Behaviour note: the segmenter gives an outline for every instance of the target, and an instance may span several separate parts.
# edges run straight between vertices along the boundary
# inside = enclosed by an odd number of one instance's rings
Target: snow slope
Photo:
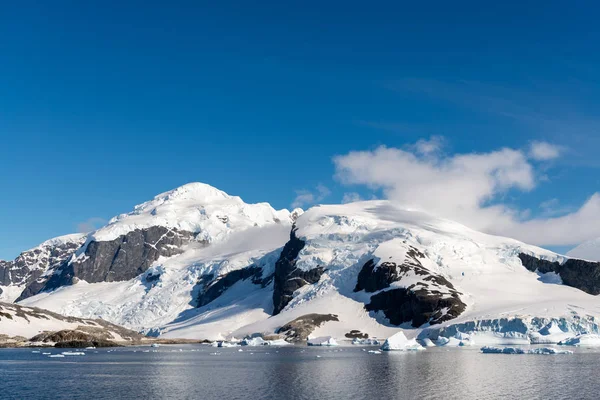
[[[567,254],[569,257],[587,260],[594,261],[600,261],[600,238],[596,238],[585,242],[576,247],[568,252]]]
[[[246,205],[239,199],[202,184],[192,184],[158,196],[153,200],[136,207],[132,213],[121,215],[93,234],[95,240],[109,240],[130,230],[157,224],[200,233],[202,241],[176,256],[160,259],[144,274],[128,281],[90,284],[83,282],[26,299],[22,304],[44,307],[60,313],[85,317],[100,317],[124,326],[173,338],[222,339],[239,338],[256,333],[271,334],[290,321],[307,314],[335,314],[339,320],[326,322],[314,330],[310,337],[331,336],[341,340],[351,330],[358,330],[372,337],[386,338],[402,330],[410,340],[431,329],[433,337],[462,333],[484,341],[485,336],[469,330],[475,321],[493,334],[491,339],[503,340],[510,336],[525,340],[529,334],[526,330],[544,331],[541,322],[553,320],[563,328],[562,334],[597,330],[596,318],[600,315],[600,303],[596,297],[525,269],[518,256],[522,252],[541,259],[563,263],[566,257],[510,239],[480,233],[457,223],[405,208],[388,201],[372,201],[314,207],[299,216],[272,209],[268,204]],[[409,325],[393,326],[382,312],[367,312],[364,307],[376,293],[355,290],[359,273],[368,260],[374,260],[376,270],[386,262],[401,265],[411,261],[415,250],[423,269],[452,283],[467,308],[456,318],[431,327],[426,324],[417,330]],[[211,274],[216,278],[252,265],[262,267],[262,279],[273,273],[283,245],[288,239],[295,218],[295,236],[305,243],[295,262],[295,269],[309,271],[321,267],[325,269],[317,283],[301,286],[280,314],[273,316],[273,282],[263,285],[253,283],[248,279],[238,281],[209,303],[197,308],[195,302],[203,289],[199,282]],[[418,288],[427,286],[421,276],[411,269],[387,289]],[[451,296],[451,290],[434,280],[427,283],[442,296]]]
[[[187,184],[170,191],[158,195],[152,200],[136,206],[132,212],[115,217],[105,226],[92,233],[89,238],[98,241],[109,241],[136,229],[141,229],[153,226],[160,226],[198,233],[197,239],[211,243],[220,241],[233,232],[238,232],[255,226],[259,227],[282,221],[289,222],[293,216],[302,212],[299,208],[291,213],[287,210],[275,210],[268,203],[248,204],[244,203],[240,197],[230,195],[209,185],[195,182]]]

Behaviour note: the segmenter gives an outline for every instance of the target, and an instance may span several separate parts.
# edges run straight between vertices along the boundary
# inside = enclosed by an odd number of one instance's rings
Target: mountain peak
[[[226,199],[233,198],[230,195],[210,185],[199,182],[192,182],[155,196],[154,201],[158,201],[167,202],[172,201],[193,200],[199,202],[209,202],[215,200]]]
[[[93,239],[97,241],[105,241],[112,240],[131,231],[138,229],[143,229],[153,226],[160,226],[201,234],[197,237],[208,242],[218,241],[232,232],[246,229],[253,226],[262,226],[273,223],[283,222],[291,224],[292,219],[288,210],[275,210],[267,203],[247,204],[239,196],[232,196],[210,185],[198,182],[192,182],[158,195],[151,200],[135,206],[132,212],[122,214],[111,219],[108,225],[99,229],[91,234]]]

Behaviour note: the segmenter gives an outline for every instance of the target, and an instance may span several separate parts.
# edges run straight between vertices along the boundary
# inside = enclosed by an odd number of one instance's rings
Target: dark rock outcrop
[[[78,279],[84,280],[89,283],[122,281],[132,279],[143,273],[161,256],[168,257],[181,253],[181,247],[190,242],[194,236],[191,232],[177,230],[161,226],[154,226],[149,228],[131,231],[111,241],[91,241],[84,246],[83,254],[79,254],[75,257],[62,263],[52,275],[35,280],[28,285],[17,301],[19,301],[43,291],[53,290],[59,287],[72,284]]]
[[[279,329],[278,328],[277,333],[285,335],[285,340],[289,342],[298,342],[307,340],[309,335],[318,327],[322,325],[323,323],[331,321],[339,321],[338,316],[333,314],[307,314],[289,322]]]
[[[197,299],[197,307],[201,307],[208,304],[220,296],[225,291],[238,282],[244,280],[251,279],[254,284],[265,287],[271,282],[272,276],[264,278],[262,276],[263,271],[261,267],[255,266],[251,266],[241,269],[232,271],[212,281],[213,275],[203,276],[198,283],[203,286]]]
[[[369,337],[370,336],[366,333],[362,333],[361,331],[357,330],[352,330],[344,335],[346,336],[344,337],[351,339],[368,339]]]
[[[371,296],[371,302],[364,307],[369,311],[383,311],[385,315],[393,325],[400,325],[404,323],[410,322],[412,326],[416,328],[421,326],[426,323],[433,325],[438,324],[456,318],[465,310],[466,306],[461,300],[457,292],[449,295],[434,292],[424,289],[415,290],[399,288],[387,290]]]
[[[524,253],[520,253],[519,257],[524,267],[533,272],[538,272],[542,274],[552,272],[557,274],[561,277],[563,284],[579,289],[589,294],[596,295],[600,294],[600,263],[576,259],[568,259],[562,264],[541,259]]]
[[[75,252],[85,241],[85,236],[71,240],[57,241],[55,243],[47,242],[33,249],[23,252],[14,261],[4,261],[0,260],[0,285],[6,286],[13,285],[35,285],[36,280],[47,271],[52,270],[57,268],[70,258]]]
[[[399,265],[392,262],[382,262],[377,268],[374,260],[367,261],[359,273],[358,277],[357,284],[354,290],[356,292],[363,290],[367,292],[372,293],[389,287],[391,283],[399,280],[408,272],[412,270],[417,275],[427,276],[432,274],[428,270],[423,267],[418,258],[424,258],[425,255],[413,247],[410,247],[406,255],[407,258],[403,264]]]
[[[97,347],[121,347],[116,343],[107,339],[105,335],[96,334],[83,332],[78,330],[60,330],[62,331],[50,332],[45,332],[35,336],[30,339],[31,342],[48,343],[55,343],[54,347],[63,348],[74,348]]]
[[[308,284],[313,284],[318,282],[324,271],[324,267],[319,267],[306,271],[296,268],[296,263],[298,255],[305,245],[304,241],[296,237],[294,228],[290,234],[290,239],[285,245],[275,266],[274,281],[273,303],[274,307],[273,315],[279,314],[291,300],[295,291],[300,288]]]
[[[459,293],[445,277],[433,273],[422,265],[420,259],[427,257],[416,248],[409,246],[406,255],[405,261],[401,264],[390,262],[383,262],[377,265],[373,259],[366,262],[359,273],[355,292],[363,290],[368,293],[377,293],[370,297],[370,303],[364,307],[369,311],[383,311],[385,315],[393,325],[399,325],[410,322],[413,327],[418,327],[426,323],[433,325],[458,317],[467,307],[462,301]],[[404,288],[387,289],[395,282],[400,282],[408,274],[419,277],[421,281]]]

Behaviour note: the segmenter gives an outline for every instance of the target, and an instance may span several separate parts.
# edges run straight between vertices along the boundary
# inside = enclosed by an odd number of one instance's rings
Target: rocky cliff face
[[[519,257],[526,268],[532,272],[547,273],[552,272],[557,274],[561,277],[563,284],[574,287],[592,295],[596,295],[600,294],[600,262],[594,262],[576,259],[568,259],[563,263],[547,261],[527,254],[521,253]]]
[[[425,258],[424,254],[414,247],[409,246],[404,263],[384,262],[377,266],[373,260],[369,260],[362,268],[359,274],[355,292],[363,290],[368,293],[379,292],[370,297],[371,302],[364,307],[369,311],[382,311],[393,325],[400,325],[408,322],[414,327],[419,327],[426,323],[433,325],[458,317],[466,308],[459,295],[461,295],[445,277],[433,273],[423,266],[420,260]],[[404,280],[412,280],[402,287],[388,289],[395,283],[402,285]],[[416,283],[411,283],[415,278],[419,278]]]
[[[159,226],[155,226],[150,228],[134,230],[111,241],[91,241],[69,260],[65,261],[59,266],[54,274],[36,279],[27,286],[17,301],[19,301],[43,291],[52,290],[62,286],[73,284],[77,279],[84,280],[89,283],[122,281],[132,279],[143,273],[161,256],[168,257],[181,253],[184,245],[189,243],[194,237],[193,233]]]
[[[297,258],[300,252],[305,245],[304,241],[295,236],[295,229],[292,229],[289,240],[284,247],[278,260],[275,266],[274,283],[273,302],[274,308],[273,315],[279,314],[291,300],[295,291],[300,288],[308,284],[313,284],[318,282],[324,270],[323,266],[306,271],[295,268]]]
[[[0,261],[0,286],[28,286],[33,283],[43,275],[57,268],[72,256],[75,252],[85,241],[85,235],[70,235],[70,236],[53,239],[43,243],[37,247],[22,253],[13,261]]]

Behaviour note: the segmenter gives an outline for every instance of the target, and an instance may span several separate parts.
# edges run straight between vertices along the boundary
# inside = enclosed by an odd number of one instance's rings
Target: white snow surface
[[[574,258],[592,261],[600,261],[600,238],[597,238],[590,240],[583,243],[568,252],[567,255],[572,258]]]
[[[321,265],[327,269],[316,284],[305,286],[296,291],[293,299],[280,314],[271,317],[273,289],[272,284],[264,288],[248,280],[237,283],[212,302],[201,308],[194,308],[193,303],[198,293],[193,291],[199,277],[209,273],[219,275],[254,264],[263,266],[263,277],[271,274],[282,247],[288,239],[292,219],[287,211],[276,212],[266,204],[250,207],[237,198],[201,184],[191,184],[159,196],[139,206],[131,213],[114,218],[108,226],[92,234],[105,241],[127,230],[159,224],[197,232],[206,232],[210,246],[192,247],[182,254],[155,262],[150,272],[161,276],[154,284],[146,283],[143,276],[126,282],[88,284],[84,282],[32,297],[22,302],[69,315],[103,318],[130,328],[158,333],[165,337],[223,340],[246,337],[257,333],[271,334],[291,320],[310,313],[329,313],[338,315],[339,321],[326,322],[314,331],[310,337],[330,336],[341,341],[350,330],[358,330],[372,337],[389,337],[402,331],[410,339],[431,339],[433,343],[439,336],[456,338],[457,333],[469,335],[469,339],[478,344],[499,343],[532,343],[533,332],[553,343],[576,334],[597,332],[600,303],[597,298],[555,280],[551,283],[523,267],[518,255],[522,252],[541,258],[562,263],[567,257],[510,239],[480,233],[457,223],[405,208],[395,203],[380,200],[314,207],[297,217],[295,235],[306,243],[297,260],[296,267],[307,271]],[[459,292],[468,309],[457,318],[439,325],[414,329],[408,325],[392,326],[382,313],[368,313],[364,308],[373,293],[354,292],[359,271],[368,260],[374,259],[377,266],[385,261],[404,263],[411,246],[426,255],[419,262],[431,272],[447,278]],[[419,284],[419,276],[408,275],[391,288]],[[542,329],[553,321],[561,327],[561,333],[554,331],[544,335]],[[220,219],[225,213],[229,217],[226,224]]]
[[[277,211],[267,203],[249,204],[244,203],[240,197],[232,196],[207,184],[195,182],[187,184],[170,191],[158,195],[152,200],[136,206],[132,212],[112,218],[107,225],[91,233],[91,238],[97,241],[109,241],[136,229],[142,229],[154,226],[161,226],[198,233],[197,239],[211,243],[219,241],[223,239],[233,232],[237,232],[256,226],[261,227],[277,222],[291,223],[292,213],[285,209]],[[294,210],[294,216],[301,214],[302,210]]]

